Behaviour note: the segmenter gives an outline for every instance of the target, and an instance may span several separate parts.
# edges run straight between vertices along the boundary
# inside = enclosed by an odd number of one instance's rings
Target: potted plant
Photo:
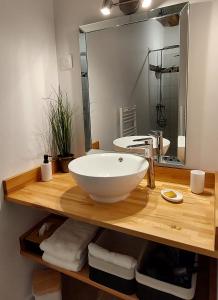
[[[47,98],[50,100],[49,105],[49,110],[48,114],[51,134],[52,142],[56,151],[58,154],[58,160],[61,171],[65,173],[69,172],[68,166],[69,162],[73,160],[74,156],[71,152],[72,134],[72,109],[69,104],[67,94],[63,94],[59,86],[58,92],[55,93],[56,95],[55,99]]]

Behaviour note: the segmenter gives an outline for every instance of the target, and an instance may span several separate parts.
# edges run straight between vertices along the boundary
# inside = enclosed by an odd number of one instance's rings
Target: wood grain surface
[[[90,199],[88,195],[78,187],[70,174],[55,174],[52,181],[48,182],[35,182],[28,184],[20,189],[5,195],[7,200],[18,204],[40,208],[45,210],[77,219],[100,226],[161,243],[213,257],[218,257],[218,253],[215,249],[215,192],[213,187],[215,180],[212,182],[202,195],[196,195],[190,192],[189,186],[186,184],[189,176],[189,172],[175,169],[164,168],[160,168],[156,179],[156,190],[151,190],[146,187],[146,179],[133,191],[128,199],[122,202],[111,204],[99,204]],[[165,188],[173,188],[183,193],[184,197],[183,203],[179,204],[172,204],[161,198],[160,191]],[[213,173],[209,177],[214,178]]]

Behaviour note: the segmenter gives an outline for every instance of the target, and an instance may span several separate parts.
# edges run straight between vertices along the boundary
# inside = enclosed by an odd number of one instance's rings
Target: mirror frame
[[[163,17],[178,14],[180,17],[186,9],[189,16],[189,11],[190,3],[186,2],[182,3],[150,10],[145,12],[113,18],[106,20],[94,23],[83,25],[79,27],[80,58],[81,64],[81,76],[82,86],[83,108],[84,124],[85,146],[85,151],[88,152],[92,147],[91,127],[90,108],[89,88],[88,67],[87,47],[86,38],[88,33],[104,30],[141,22],[147,21],[150,19],[157,19]],[[186,74],[185,83],[186,88],[185,95],[186,99],[185,112],[185,137],[187,133],[187,104],[188,82],[188,67],[189,33],[189,26],[187,26],[188,30],[187,35],[187,53],[186,66],[187,70]],[[187,143],[185,141],[185,152],[184,163],[172,162],[157,163],[158,165],[162,165],[172,167],[184,167],[186,160],[186,147]]]

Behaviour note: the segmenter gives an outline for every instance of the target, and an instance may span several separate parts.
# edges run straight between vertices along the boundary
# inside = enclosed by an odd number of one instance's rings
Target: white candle
[[[191,173],[191,178],[190,183],[191,191],[196,194],[200,194],[204,192],[205,176],[205,172],[200,170],[192,170]]]

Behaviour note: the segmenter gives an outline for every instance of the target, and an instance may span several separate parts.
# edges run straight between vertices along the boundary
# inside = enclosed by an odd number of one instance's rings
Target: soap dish
[[[183,198],[183,194],[175,190],[171,189],[163,189],[165,190],[161,190],[161,194],[164,199],[170,202],[177,203],[178,203],[182,202]],[[165,194],[170,192],[171,192],[172,192],[176,194],[176,196],[172,198],[173,197],[169,197]]]

